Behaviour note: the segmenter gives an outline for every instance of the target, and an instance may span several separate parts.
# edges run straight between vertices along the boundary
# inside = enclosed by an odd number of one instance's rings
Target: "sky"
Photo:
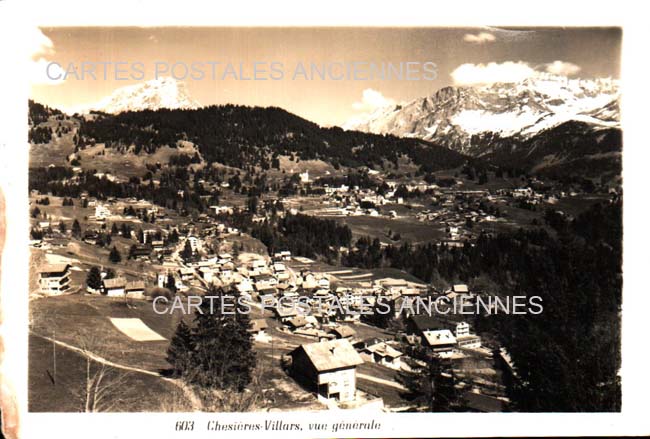
[[[452,85],[474,85],[495,82],[511,82],[547,73],[575,78],[620,77],[621,30],[616,28],[355,28],[155,27],[43,27],[34,29],[31,51],[31,98],[46,105],[66,109],[95,104],[117,88],[153,79],[157,62],[178,65],[175,76],[184,80],[191,96],[202,105],[233,103],[245,105],[277,106],[322,125],[336,125],[385,105],[405,102],[434,93],[441,88]],[[88,75],[82,79],[71,72],[66,79],[49,80],[45,68],[50,65],[49,76],[56,77],[72,66],[80,72],[82,62],[93,63],[97,69],[106,67],[107,77],[103,78],[103,70],[96,71],[95,79]],[[368,69],[371,65],[414,66],[413,74],[382,79]],[[308,72],[311,65],[332,67],[332,76],[308,78],[304,75],[294,75],[301,64]],[[342,66],[348,66],[357,62],[358,74],[338,79]],[[204,78],[193,77],[182,68],[194,62]],[[283,75],[281,79],[271,77],[271,62]],[[243,80],[253,76],[254,65],[258,65],[258,79]],[[212,76],[212,66],[208,62],[218,62]],[[227,72],[228,63],[235,69]],[[424,73],[425,63],[431,71]]]

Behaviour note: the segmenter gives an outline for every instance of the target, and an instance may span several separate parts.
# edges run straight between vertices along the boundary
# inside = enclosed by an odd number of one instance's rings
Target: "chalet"
[[[284,273],[286,270],[285,264],[277,262],[279,263],[273,263],[273,270],[276,274],[279,273]]]
[[[254,288],[252,283],[248,278],[242,277],[240,281],[237,284],[235,288],[236,288],[238,292],[243,293],[249,293],[253,292]]]
[[[125,294],[131,297],[140,299],[144,298],[145,286],[145,281],[134,281],[132,282],[127,282],[125,289]]]
[[[85,243],[93,245],[96,245],[100,239],[100,236],[98,232],[89,230],[84,233],[83,238],[82,238]]]
[[[267,268],[267,264],[265,260],[263,259],[253,259],[250,264],[251,264],[251,269],[255,272],[261,273],[263,270]]]
[[[134,250],[129,250],[129,256],[136,258],[141,258],[149,256],[151,253],[151,247],[145,244],[137,244],[131,248]]]
[[[422,339],[423,345],[430,347],[436,352],[450,351],[457,345],[457,340],[451,331],[447,329],[440,329],[436,330],[427,330],[422,333]]]
[[[295,335],[299,335],[303,337],[312,338],[315,340],[320,342],[332,340],[334,338],[332,334],[326,332],[326,331],[316,328],[309,328],[305,327],[297,329],[293,332]]]
[[[179,277],[180,277],[182,281],[188,281],[194,278],[194,270],[191,268],[185,267],[181,267],[178,271]]]
[[[275,287],[269,286],[263,286],[255,289],[260,297],[265,296],[269,296],[274,297],[278,295],[278,291]]]
[[[232,263],[227,263],[222,266],[219,271],[219,277],[223,280],[229,279],[232,278],[233,274],[234,267]]]
[[[212,283],[214,280],[214,271],[212,268],[206,267],[202,267],[200,268],[199,269],[199,273],[201,277],[202,278],[208,283]]]
[[[105,206],[99,204],[95,206],[95,219],[102,221],[109,217],[111,215],[110,210]]]
[[[330,289],[330,282],[329,278],[325,277],[320,277],[322,278],[318,279],[317,284],[319,289]]]
[[[366,361],[376,363],[397,370],[401,369],[401,358],[403,354],[389,345],[385,342],[378,342],[380,343],[370,344],[360,349],[360,356]]]
[[[104,293],[110,297],[118,297],[126,295],[126,288],[127,282],[125,278],[117,277],[119,278],[104,279]]]
[[[458,294],[467,294],[469,293],[469,289],[467,285],[463,284],[456,284],[451,288],[451,292]]]
[[[418,315],[412,315],[407,319],[406,330],[407,334],[413,334],[421,337],[425,331],[448,329],[448,326],[437,316],[425,314]]]
[[[340,325],[333,328],[329,331],[338,339],[345,339],[350,340],[356,335],[356,331],[352,328],[348,326],[344,325]]]
[[[283,295],[293,295],[294,292],[291,285],[287,283],[278,283],[275,288]]]
[[[386,278],[388,279],[383,279],[379,281],[381,285],[391,296],[396,297],[402,295],[403,292],[409,290],[409,287],[407,281],[403,279],[398,279]]]
[[[477,335],[473,334],[469,334],[464,336],[456,336],[458,347],[463,348],[474,349],[482,347],[481,337]]]
[[[216,215],[221,214],[232,214],[233,212],[233,208],[229,206],[210,206],[210,208]],[[220,186],[225,187],[229,187],[229,183],[225,182]]]
[[[233,259],[232,255],[228,253],[223,253],[218,255],[218,263],[221,264],[225,264],[231,262]]]
[[[300,282],[303,289],[312,290],[310,289],[315,289],[319,288],[319,285],[317,280],[313,273],[307,273],[302,276],[301,281],[302,282]]]
[[[275,287],[278,283],[277,279],[275,277],[268,275],[258,275],[252,277],[255,283],[255,287],[257,291],[267,288],[271,287]]]
[[[200,244],[199,238],[198,238],[195,236],[189,236],[187,239],[188,243],[189,242],[191,250],[195,253],[198,251],[199,247],[199,242]]]
[[[39,288],[42,293],[48,295],[59,295],[67,292],[70,288],[70,264],[52,264],[44,267],[39,273]]]
[[[297,307],[293,306],[289,307],[278,306],[273,308],[275,314],[277,319],[283,323],[288,323],[292,319],[298,315],[298,311]]]
[[[252,335],[254,339],[262,339],[266,337],[266,329],[268,329],[268,322],[264,319],[252,319],[251,322],[251,326],[249,330],[250,334]]]
[[[299,315],[290,319],[286,322],[288,326],[294,330],[301,328],[312,327],[306,319],[305,316]]]
[[[276,252],[273,256],[273,260],[278,261],[290,261],[291,259],[291,252],[289,251],[282,251],[280,252]]]
[[[302,345],[291,352],[291,372],[293,377],[304,385],[311,389],[324,398],[337,400],[343,402],[356,400],[356,367],[364,362],[363,360],[353,347],[348,340],[332,340],[328,341]]]

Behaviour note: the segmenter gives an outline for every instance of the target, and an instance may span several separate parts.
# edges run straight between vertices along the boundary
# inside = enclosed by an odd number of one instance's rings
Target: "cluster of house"
[[[158,287],[166,287],[170,275],[174,278],[176,291],[183,292],[188,291],[193,280],[196,280],[207,286],[212,284],[225,285],[230,285],[234,283],[240,283],[245,279],[238,272],[235,266],[232,255],[228,253],[220,253],[220,254],[198,260],[200,261],[188,262],[174,269],[168,269],[164,272],[158,273]],[[200,239],[195,236],[190,236],[187,239],[193,252],[197,252],[201,245]]]
[[[403,367],[402,359],[405,355],[396,348],[395,342],[378,339],[363,340],[354,342],[352,329],[346,326],[339,326],[322,335],[314,342],[301,345],[289,353],[288,366],[291,375],[307,388],[315,392],[320,398],[333,399],[339,402],[348,402],[356,399],[356,367],[365,362],[370,362],[397,370]],[[413,315],[409,318],[407,328],[407,340],[412,343],[418,343],[441,356],[449,355],[457,348],[475,348],[481,345],[480,337],[472,334],[468,323],[447,321],[430,316]],[[304,316],[296,326],[316,324],[315,320]],[[294,326],[295,317],[287,321],[289,325]]]
[[[407,321],[407,342],[414,344],[418,344],[432,349],[433,352],[443,355],[451,354],[456,350],[460,348],[474,349],[481,347],[481,340],[480,336],[470,333],[470,325],[465,321],[456,321],[437,315],[422,314],[410,316]]]
[[[71,292],[71,274],[72,266],[66,262],[59,264],[47,264],[40,269],[38,275],[38,282],[40,293],[44,295],[51,296],[61,295]],[[98,290],[88,288],[87,291],[91,293],[102,294],[112,297],[122,297],[127,296],[133,298],[144,298],[145,288],[145,282],[141,280],[129,281],[122,277],[118,277],[106,279],[106,273],[102,273],[102,287]]]
[[[439,187],[434,184],[430,184],[420,180],[416,180],[409,182],[385,181],[389,189],[382,193],[378,193],[374,189],[362,188],[355,186],[351,187],[347,185],[333,186],[325,185],[323,187],[326,197],[323,201],[324,206],[332,206],[325,209],[326,213],[333,215],[350,216],[360,216],[364,215],[373,216],[379,216],[383,214],[375,207],[390,204],[404,204],[404,198],[400,196],[396,195],[398,186],[403,186],[409,191],[413,191],[418,190],[423,193],[429,190],[434,190]],[[396,218],[397,214],[395,211],[388,211],[387,216]]]
[[[99,292],[111,297],[128,297],[136,299],[143,299],[145,291],[145,282],[141,280],[129,281],[122,277],[115,277],[117,278],[105,279],[103,281],[103,289]]]

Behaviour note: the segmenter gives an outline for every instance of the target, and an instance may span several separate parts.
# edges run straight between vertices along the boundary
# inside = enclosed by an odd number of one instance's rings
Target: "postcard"
[[[221,20],[138,25],[127,17],[123,22],[38,22],[26,31],[29,61],[20,74],[30,84],[21,106],[15,107],[17,137],[29,146],[4,160],[1,222],[4,367],[2,421],[6,437],[41,437],[49,432],[74,437],[251,437],[257,434],[288,437],[393,437],[640,434],[649,427],[628,399],[623,368],[630,345],[643,346],[642,338],[623,347],[623,285],[629,286],[623,268],[623,152],[638,146],[623,140],[622,25],[616,24],[486,26],[431,23],[290,23],[226,24]]]

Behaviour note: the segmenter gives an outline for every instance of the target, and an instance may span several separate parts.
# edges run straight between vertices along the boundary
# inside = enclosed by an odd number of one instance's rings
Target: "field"
[[[86,360],[82,354],[58,345],[36,335],[29,335],[29,391],[28,408],[30,412],[73,412],[82,411],[84,407],[84,389],[87,381]],[[114,400],[119,400],[109,411],[135,412],[140,411],[166,411],[172,408],[190,408],[178,386],[168,380],[145,374],[111,368],[104,384],[120,383],[109,396]],[[92,360],[90,372],[92,377],[102,365]]]
[[[87,346],[88,351],[112,364],[128,369],[137,369],[127,371],[129,391],[119,395],[124,398],[126,393],[136,395],[153,395],[125,408],[130,411],[166,410],[166,405],[189,404],[186,397],[178,392],[179,384],[160,376],[169,367],[165,359],[168,344],[181,317],[180,313],[159,315],[154,312],[150,301],[131,301],[128,307],[123,300],[83,295],[69,295],[32,300],[31,304],[30,369],[31,411],[78,411],[81,407],[78,403],[79,398],[71,394],[80,390],[85,383],[85,359],[82,354],[73,350]],[[257,343],[258,369],[254,372],[262,386],[261,408],[268,407],[280,410],[319,409],[323,408],[310,393],[299,386],[279,367],[280,355],[289,351],[289,346],[281,338],[273,343],[267,344]],[[136,342],[120,331],[111,323],[110,318],[138,318],[151,329],[168,340]],[[54,374],[53,351],[56,351],[56,380]],[[261,312],[255,308],[251,318],[261,317]],[[296,337],[295,344],[306,342],[304,338]],[[273,330],[273,338],[281,333]],[[54,349],[52,338],[58,342]],[[56,386],[55,382],[67,384]]]
[[[379,238],[381,242],[388,244],[399,244],[400,242],[407,241],[413,244],[426,243],[444,238],[444,227],[435,227],[429,224],[419,222],[413,217],[401,219],[392,219],[385,217],[357,216],[339,218],[341,222],[349,226],[352,232],[355,237],[368,236],[375,238]],[[396,242],[391,240],[387,235],[390,230],[392,233],[401,235],[401,240]]]

